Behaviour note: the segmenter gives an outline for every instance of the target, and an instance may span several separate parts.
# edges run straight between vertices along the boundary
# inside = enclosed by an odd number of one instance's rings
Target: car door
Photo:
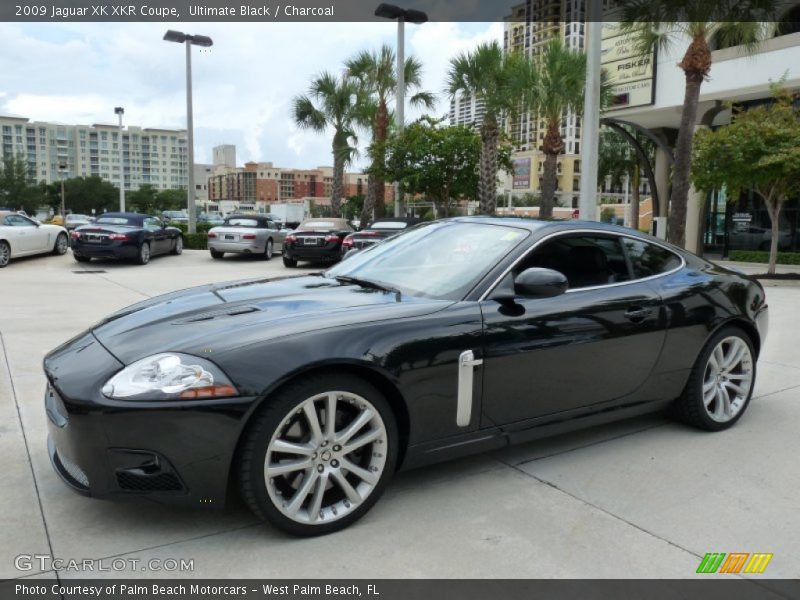
[[[487,299],[481,302],[484,324],[483,365],[483,394],[484,426],[503,425],[631,397],[647,379],[657,361],[665,340],[665,327],[660,297],[647,282],[634,280],[620,239],[615,235],[589,234],[560,234],[541,243],[517,265],[510,275],[515,275],[530,267],[550,268],[564,273],[570,284],[567,293],[553,298],[517,298],[512,302]]]
[[[270,231],[270,234],[273,239],[274,251],[282,251],[284,239],[286,234],[280,230],[280,228],[276,222],[270,220],[268,223],[268,227]]]
[[[39,252],[44,250],[45,246],[43,238],[47,237],[46,232],[42,232],[35,222],[20,215],[7,215],[4,220],[4,225],[9,226],[10,236],[14,241],[12,243],[16,250],[16,254],[30,254]]]
[[[144,219],[143,224],[147,237],[151,237],[151,255],[162,254],[169,251],[170,242],[167,230],[158,218],[152,217]]]

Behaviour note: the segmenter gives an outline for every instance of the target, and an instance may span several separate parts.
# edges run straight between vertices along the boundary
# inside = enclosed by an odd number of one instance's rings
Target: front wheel
[[[273,256],[274,251],[273,248],[273,239],[268,239],[265,245],[265,250],[262,256],[263,260],[270,260]]]
[[[285,267],[290,268],[295,268],[297,265],[297,260],[284,256],[283,259],[283,263]]]
[[[363,516],[379,498],[395,469],[398,450],[397,427],[389,404],[376,388],[363,380],[347,375],[314,375],[285,388],[267,402],[255,417],[245,437],[239,467],[239,481],[242,497],[255,514],[288,533],[301,536],[323,535],[345,528]]]
[[[674,406],[677,416],[689,424],[702,429],[717,431],[729,428],[743,415],[749,403],[754,388],[756,373],[756,360],[752,341],[746,333],[737,327],[729,326],[723,328],[711,337],[702,351],[694,366],[685,390]]]
[[[183,248],[183,240],[182,236],[178,235],[175,241],[175,244],[171,252],[174,255],[178,255],[182,254]]]
[[[4,268],[8,265],[10,261],[11,255],[10,245],[4,241],[0,241],[0,268]]]
[[[53,254],[58,255],[63,255],[67,252],[68,246],[68,242],[67,235],[63,233],[60,233],[55,241],[53,250]]]
[[[139,252],[137,257],[136,262],[141,265],[146,265],[150,260],[150,247],[148,242],[143,242],[139,249]]]

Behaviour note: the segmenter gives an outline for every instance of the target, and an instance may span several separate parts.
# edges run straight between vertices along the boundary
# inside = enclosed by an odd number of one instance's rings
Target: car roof
[[[140,223],[146,218],[150,218],[149,215],[131,212],[108,212],[97,216],[97,220],[104,218],[124,218],[135,222]]]

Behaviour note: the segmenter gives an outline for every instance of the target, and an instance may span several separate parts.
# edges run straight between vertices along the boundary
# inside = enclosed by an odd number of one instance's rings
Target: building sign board
[[[531,158],[518,158],[513,160],[513,170],[512,185],[513,189],[526,189],[530,188]]]
[[[643,54],[637,50],[635,36],[628,33],[623,33],[618,22],[603,22],[601,66],[611,87],[612,102],[607,110],[611,111],[620,109],[653,104],[655,97],[655,76],[656,56],[655,51]]]

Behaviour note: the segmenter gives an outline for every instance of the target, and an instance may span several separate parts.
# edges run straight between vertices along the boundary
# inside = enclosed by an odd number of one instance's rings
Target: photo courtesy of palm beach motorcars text
[[[33,0],[0,2],[0,507],[0,600],[279,598],[301,600],[706,598],[800,599],[800,519],[794,490],[800,489],[800,355],[796,350],[800,324],[800,0]]]

